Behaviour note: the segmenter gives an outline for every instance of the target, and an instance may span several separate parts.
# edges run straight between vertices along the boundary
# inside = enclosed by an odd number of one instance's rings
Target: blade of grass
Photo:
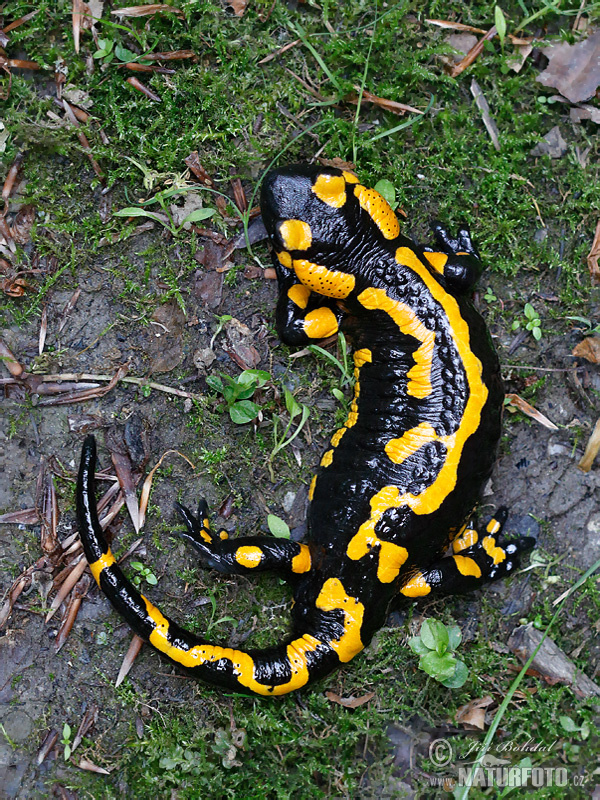
[[[379,133],[369,139],[369,142],[373,142],[381,138],[392,135],[402,129],[410,126],[416,123],[426,115],[431,108],[436,97],[432,94],[429,102],[426,108],[421,115],[416,115],[395,127]]]

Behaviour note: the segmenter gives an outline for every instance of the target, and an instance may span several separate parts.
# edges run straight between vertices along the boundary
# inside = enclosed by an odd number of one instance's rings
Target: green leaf
[[[137,60],[137,54],[130,50],[124,47],[120,44],[117,44],[114,50],[115,55],[120,61],[125,62],[129,62]]]
[[[420,635],[424,643],[430,650],[435,650],[440,656],[447,650],[449,639],[448,633],[445,625],[437,620],[431,619],[425,619],[421,628]]]
[[[157,577],[151,572],[149,572],[145,577],[146,582],[150,585],[155,585],[159,582],[158,581]]]
[[[537,315],[534,308],[533,307],[530,303],[526,303],[524,307],[524,313],[526,317],[530,320],[534,319]]]
[[[216,376],[207,376],[206,381],[207,385],[215,391],[222,393],[223,391],[223,383],[220,377]]]
[[[573,733],[579,731],[579,726],[577,726],[575,722],[569,717],[565,715],[561,715],[559,718],[560,723],[564,730],[570,733]]]
[[[144,569],[144,564],[138,561],[131,561],[130,564],[131,568],[137,571],[140,571]]]
[[[534,327],[532,331],[533,336],[538,342],[542,337],[542,332],[540,328],[538,327]]]
[[[292,419],[302,412],[302,410],[300,405],[295,399],[292,393],[286,388],[284,388],[284,393],[286,408]]]
[[[284,538],[289,539],[291,534],[289,527],[286,522],[277,516],[270,513],[267,518],[267,524],[272,535],[278,538]]]
[[[461,661],[456,661],[456,668],[453,675],[441,681],[442,684],[448,688],[461,688],[466,682],[470,673],[465,663]]]
[[[114,217],[147,217],[163,223],[163,218],[159,215],[139,207],[128,207],[112,213]]]
[[[386,179],[381,179],[375,184],[374,189],[376,191],[385,199],[392,208],[396,208],[396,190],[392,182]]]
[[[506,19],[502,10],[497,4],[495,7],[495,25],[497,29],[499,38],[502,46],[505,40],[507,27],[506,23]]]
[[[436,652],[431,652],[421,657],[419,667],[431,676],[440,681],[446,680],[455,674],[457,661],[451,654],[440,655]]]
[[[182,221],[181,225],[184,225],[186,223],[196,222],[205,220],[211,217],[216,213],[216,209],[208,207],[204,207],[206,208],[197,209],[193,211],[185,217]]]
[[[71,745],[67,743],[67,744],[64,745],[64,761],[69,760],[72,751],[71,750]]]
[[[455,650],[459,646],[462,639],[462,635],[460,627],[457,625],[447,626],[448,638],[448,650]]]
[[[70,738],[71,734],[71,728],[69,724],[65,722],[63,728],[63,739],[67,740]]]
[[[334,388],[333,390],[332,388],[332,393],[336,399],[340,402],[342,402],[345,400],[345,396],[343,392],[339,389],[338,388]]]
[[[231,420],[236,424],[245,424],[250,422],[256,418],[260,410],[260,406],[248,400],[241,400],[230,407],[229,412]]]
[[[432,651],[423,642],[420,636],[415,636],[410,639],[408,643],[410,647],[417,655],[422,656],[426,655]]]

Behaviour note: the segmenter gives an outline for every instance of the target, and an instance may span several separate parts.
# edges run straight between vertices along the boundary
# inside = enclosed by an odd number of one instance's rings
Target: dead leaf
[[[208,308],[213,310],[219,307],[222,300],[222,294],[224,278],[224,273],[211,271],[203,275],[198,271],[194,286],[193,293],[203,301]]]
[[[549,58],[549,66],[535,79],[542,84],[558,89],[563,96],[573,103],[578,103],[589,99],[593,97],[600,82],[600,30],[596,32],[585,40],[573,45],[563,42],[557,43],[543,49],[543,54]]]
[[[124,658],[115,683],[115,687],[118,687],[123,681],[129,672],[132,666],[144,643],[144,640],[136,634],[134,634],[129,646],[128,650]]]
[[[111,11],[112,14],[120,18],[131,17],[141,17],[154,15],[163,12],[172,13],[180,17],[184,16],[183,12],[179,9],[167,4],[150,4],[146,5],[142,5],[119,8]]]
[[[552,158],[561,158],[567,152],[568,146],[561,134],[559,126],[555,126],[542,138],[544,139],[531,149],[530,154],[537,157],[544,155],[548,155]]]
[[[17,213],[11,227],[11,233],[13,240],[19,244],[24,245],[30,241],[31,228],[35,219],[35,207],[30,204],[21,207]]]
[[[185,164],[200,182],[208,186],[212,186],[213,182],[209,175],[200,162],[198,151],[194,151],[187,156],[184,160]]]
[[[110,770],[106,769],[95,764],[87,758],[81,758],[78,765],[81,769],[95,773],[105,775],[110,775]]]
[[[485,730],[485,709],[495,702],[492,696],[486,696],[471,701],[457,710],[455,717],[456,721],[461,723],[465,727],[470,728],[474,727],[480,730]]]
[[[583,456],[577,466],[582,472],[589,472],[597,455],[600,450],[600,418],[599,418],[589,439]]]
[[[151,360],[150,371],[154,373],[169,372],[179,365],[183,357],[183,333],[185,326],[185,316],[175,300],[171,300],[156,309],[152,316],[148,331],[149,340],[146,351]]]
[[[376,695],[373,691],[359,697],[351,696],[347,697],[343,697],[331,691],[326,691],[325,694],[328,699],[332,702],[347,708],[355,709],[367,703]]]
[[[595,233],[591,249],[587,256],[587,262],[590,274],[591,284],[600,284],[600,268],[599,264],[600,252],[600,219],[597,224]]]
[[[24,152],[19,152],[15,158],[7,174],[2,191],[2,198],[5,202],[10,197],[13,191],[20,168],[24,160],[25,156]]]
[[[527,59],[533,50],[533,44],[529,43],[522,45],[516,46],[513,55],[507,57],[506,62],[507,66],[515,72],[519,74]]]
[[[138,91],[143,94],[149,99],[155,102],[160,103],[162,102],[162,98],[160,96],[150,89],[137,78],[134,75],[126,79],[125,81]]]
[[[47,333],[47,307],[48,306],[44,305],[42,312],[38,342],[38,354],[42,355],[44,349]]]
[[[478,83],[473,79],[471,83],[470,90],[481,113],[483,122],[489,135],[496,152],[500,150],[499,138],[497,125],[491,115],[489,105]]]
[[[478,57],[483,50],[486,41],[489,41],[497,35],[497,30],[495,24],[469,51],[461,61],[453,67],[449,68],[448,72],[451,77],[456,77],[472,64]]]
[[[371,103],[389,112],[399,115],[403,115],[409,113],[423,114],[423,111],[408,105],[384,98],[379,97],[363,89],[362,98],[362,103]],[[352,97],[348,97],[349,102],[356,104],[358,103],[358,95]],[[355,89],[360,93],[360,87],[354,86]]]
[[[584,339],[573,349],[572,354],[574,356],[583,358],[592,363],[596,364],[600,363],[600,337],[588,337]]]
[[[558,427],[545,416],[517,394],[513,393],[508,393],[506,397],[510,404],[512,406],[550,430],[558,430]]]
[[[58,740],[58,732],[54,729],[50,729],[46,735],[38,752],[37,757],[37,764],[41,765],[45,759],[54,747]]]
[[[146,478],[142,487],[139,508],[139,528],[141,529],[144,523],[153,479],[155,472],[161,465],[164,458],[170,454],[175,454],[181,456],[195,472],[195,465],[184,455],[176,450],[168,450],[162,455],[157,463],[152,469]]]
[[[445,41],[457,52],[450,57],[457,63],[462,60],[463,56],[471,50],[477,43],[478,39],[474,34],[466,31],[453,33],[445,37]],[[486,31],[477,31],[483,33]]]
[[[228,0],[227,4],[228,8],[231,8],[233,12],[236,16],[241,17],[244,15],[248,2],[248,0]]]
[[[226,331],[227,344],[225,344],[223,348],[234,361],[243,369],[249,369],[257,367],[261,360],[260,354],[254,346],[255,334],[243,323],[235,318],[233,318],[227,322]]]
[[[196,261],[208,270],[220,271],[223,264],[223,247],[222,247],[209,239],[203,243],[201,250],[198,250],[193,254]]]
[[[178,50],[176,51],[167,51],[144,54],[144,60],[153,60],[164,61],[177,60],[196,59],[197,57],[195,51],[189,50]]]
[[[590,120],[596,124],[600,124],[600,109],[588,104],[582,104],[570,108],[570,118],[572,122],[578,123],[584,120]]]

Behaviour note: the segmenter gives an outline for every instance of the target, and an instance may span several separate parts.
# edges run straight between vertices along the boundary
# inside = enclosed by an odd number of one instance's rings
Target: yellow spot
[[[459,572],[464,576],[472,576],[476,578],[481,577],[481,570],[475,561],[471,558],[459,555],[454,555],[453,558]]]
[[[296,305],[302,309],[306,308],[311,293],[309,288],[301,284],[293,284],[288,290],[287,294],[289,299]]]
[[[360,526],[359,530],[351,540],[347,549],[347,556],[353,560],[357,560],[370,553],[373,547],[379,546],[378,579],[383,583],[388,583],[392,581],[398,576],[401,567],[408,558],[408,551],[404,547],[380,540],[375,532],[375,528],[386,511],[391,508],[400,505],[400,495],[397,487],[389,486],[381,490],[370,500],[371,510],[370,518]]]
[[[379,193],[372,189],[367,188],[361,185],[357,185],[353,191],[358,200],[360,205],[370,216],[386,239],[391,240],[395,238],[399,235],[400,229],[399,223],[396,215],[388,203]]]
[[[488,556],[493,560],[494,565],[500,563],[506,559],[506,554],[502,547],[496,546],[495,538],[487,536],[482,541],[483,547]]]
[[[487,532],[493,535],[500,531],[501,525],[497,520],[492,518],[486,527]]]
[[[305,316],[304,323],[304,331],[310,338],[321,339],[334,335],[338,329],[338,323],[334,313],[328,307],[321,307],[310,312]]]
[[[311,568],[311,557],[309,547],[303,544],[299,546],[301,549],[299,554],[293,557],[292,562],[292,572],[298,574],[308,572]]]
[[[326,451],[321,459],[320,466],[327,467],[331,465],[333,458],[333,450],[331,449]]]
[[[313,498],[316,485],[317,476],[315,475],[314,475],[311,480],[308,493],[308,497],[311,502]]]
[[[328,205],[336,208],[340,208],[345,204],[347,196],[346,193],[346,184],[344,177],[324,174],[320,174],[312,188],[317,197]]]
[[[431,588],[422,572],[419,572],[412,578],[401,588],[400,593],[405,596],[410,597],[418,597],[427,595],[431,592]]]
[[[277,253],[277,257],[280,263],[286,268],[291,269],[292,265],[292,259],[290,253],[284,251],[281,252]]]
[[[439,252],[429,252],[425,251],[424,255],[427,260],[435,270],[443,274],[444,269],[446,262],[447,264],[448,257],[446,254]]]
[[[223,530],[222,530],[220,531],[219,532],[219,536],[221,540],[225,540],[229,538],[229,535],[227,531]]]
[[[345,177],[346,182],[351,183],[353,184],[358,183],[359,180],[356,175],[344,169],[343,173],[344,179]]]
[[[307,223],[299,220],[286,220],[280,224],[279,231],[286,250],[306,250],[311,246],[312,240],[312,235],[310,227]]]
[[[428,397],[432,390],[431,379],[432,360],[435,346],[435,332],[431,331],[422,323],[414,312],[408,305],[390,297],[384,289],[370,287],[362,292],[358,297],[359,302],[366,308],[370,310],[378,309],[388,314],[398,326],[403,334],[415,337],[421,344],[412,355],[416,365],[406,373],[409,380],[407,386],[407,393],[420,399]]]
[[[355,287],[355,276],[339,271],[330,269],[303,259],[295,259],[292,264],[299,281],[312,290],[324,296],[342,299],[347,297]]]
[[[415,453],[424,445],[439,438],[432,426],[427,423],[420,423],[419,425],[407,431],[400,437],[389,441],[385,446],[385,452],[393,463],[400,464],[409,457]]]
[[[263,553],[260,547],[254,546],[242,546],[237,549],[235,553],[235,559],[239,565],[249,568],[254,568],[258,566],[262,560],[263,556]]]
[[[364,605],[355,598],[348,595],[339,579],[330,577],[324,584],[316,601],[316,607],[324,611],[339,610],[344,611],[344,632],[339,640],[333,640],[327,643],[335,650],[341,662],[348,662],[364,647],[360,636],[364,613]]]
[[[105,569],[113,565],[116,561],[110,549],[95,562],[89,564],[90,570],[97,584],[99,585],[100,573]]]
[[[331,443],[332,447],[336,448],[339,444],[340,441],[347,429],[344,426],[335,432],[331,439]]]
[[[472,529],[467,529],[457,538],[454,540],[452,545],[454,553],[460,552],[477,543],[478,539],[478,534],[476,530]]]
[[[372,362],[372,352],[367,348],[362,348],[354,352],[354,363],[356,368],[360,369],[364,364],[368,362]]]

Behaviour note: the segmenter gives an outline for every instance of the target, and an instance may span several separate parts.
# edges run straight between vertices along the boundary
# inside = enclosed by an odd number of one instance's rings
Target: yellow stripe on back
[[[355,196],[358,200],[360,205],[369,215],[387,240],[395,239],[400,234],[400,228],[397,216],[384,198],[377,191],[365,187],[361,185],[356,185],[354,191]]]
[[[110,549],[96,561],[89,564],[90,570],[97,584],[100,585],[100,575],[102,571],[116,563],[116,561]]]

